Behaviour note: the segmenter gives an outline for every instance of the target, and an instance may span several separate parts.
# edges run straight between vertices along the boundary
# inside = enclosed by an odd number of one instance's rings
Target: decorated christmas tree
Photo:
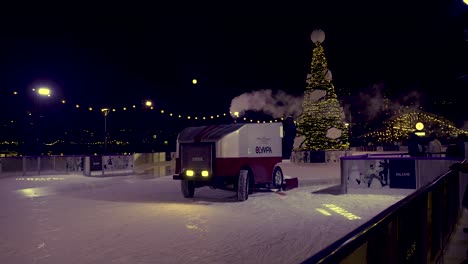
[[[337,98],[332,81],[332,74],[327,68],[327,62],[322,44],[325,38],[325,33],[321,30],[316,30],[311,33],[311,38],[315,45],[313,52],[310,72],[307,76],[307,85],[304,93],[303,110],[298,123],[298,137],[302,136],[304,140],[297,150],[343,150],[348,149],[349,145],[347,127],[344,118],[344,113]]]

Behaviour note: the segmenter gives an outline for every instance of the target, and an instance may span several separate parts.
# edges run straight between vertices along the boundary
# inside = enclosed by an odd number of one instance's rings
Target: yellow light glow
[[[361,217],[355,215],[340,207],[336,205],[332,204],[323,204],[324,206],[333,211],[341,215],[350,220],[354,220],[361,219]]]
[[[215,117],[213,116],[209,117],[212,119]]]
[[[468,4],[468,0],[463,0],[463,1],[467,6]]]
[[[15,95],[19,94],[15,91],[12,93]]]
[[[180,118],[183,116],[179,115],[177,116]]]
[[[187,119],[191,119],[190,115],[189,117],[188,115]]]
[[[234,112],[234,116],[239,117],[239,112]]]
[[[153,108],[155,107],[150,107],[151,110],[155,109]]]
[[[126,111],[128,109],[125,107],[123,107],[123,110]]]
[[[425,136],[426,135],[424,131],[418,131],[414,133],[418,136]]]
[[[38,196],[34,189],[35,188],[27,188],[25,189],[20,189],[19,192],[24,196],[30,198],[36,197]]]
[[[42,87],[38,89],[38,94],[46,96],[49,96],[51,92],[49,88]]]
[[[192,85],[193,83],[194,85],[198,83],[197,79],[193,79],[192,81]]]
[[[113,112],[117,111],[115,110],[117,109],[112,109]]]
[[[62,104],[65,104],[67,102],[64,100],[62,100]]]
[[[199,119],[197,118],[199,117],[194,117],[195,120]]]
[[[317,208],[316,210],[324,215],[329,216],[331,216],[331,213],[330,213],[324,209],[321,208]]]
[[[190,177],[194,176],[194,171],[192,170],[187,170],[186,173],[186,175]]]
[[[145,102],[145,105],[149,107],[152,106],[152,102],[148,100]]]
[[[160,114],[164,114],[164,110],[159,111],[162,113]]]
[[[223,116],[226,116],[226,113],[223,113]]]
[[[170,116],[173,116],[172,112],[171,114],[170,112]]]
[[[217,115],[215,116],[218,118],[221,116]]]
[[[207,119],[205,118],[207,117],[203,117],[203,120]]]
[[[131,106],[134,108],[136,108],[136,105]]]
[[[199,226],[191,224],[187,224],[185,225],[187,229],[200,230],[202,229],[199,227]]]
[[[243,120],[247,120],[245,116],[243,119]]]
[[[75,107],[78,108],[80,107],[77,103]]]
[[[415,126],[417,130],[421,130],[424,129],[424,124],[421,122],[416,123],[416,126]]]
[[[91,107],[89,107],[89,111],[92,111],[94,109]]]
[[[209,172],[207,170],[203,170],[201,173],[202,176],[204,177],[208,177],[209,176]]]

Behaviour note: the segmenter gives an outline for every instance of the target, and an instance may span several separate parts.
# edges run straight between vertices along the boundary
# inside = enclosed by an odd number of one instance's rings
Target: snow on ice
[[[285,162],[282,166],[286,177],[299,177],[299,188],[288,191],[283,196],[272,192],[258,192],[250,196],[246,202],[236,202],[235,193],[207,188],[197,189],[193,199],[183,198],[180,192],[180,182],[168,177],[153,178],[137,175],[108,178],[91,178],[78,175],[60,175],[61,180],[26,180],[12,177],[0,179],[0,263],[91,263],[299,263],[359,226],[383,210],[409,194],[412,190],[374,189],[350,189],[347,195],[337,195],[336,190],[339,183],[339,164],[306,164],[299,166]],[[47,176],[35,176],[34,178],[47,178]]]

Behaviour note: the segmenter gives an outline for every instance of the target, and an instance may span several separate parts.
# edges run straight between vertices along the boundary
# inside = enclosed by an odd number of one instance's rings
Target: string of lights
[[[134,102],[125,104],[114,105],[103,107],[75,102],[73,102],[67,99],[62,99],[53,103],[59,103],[69,108],[67,109],[73,109],[77,111],[84,111],[92,113],[95,112],[97,113],[107,111],[109,113],[139,111],[145,111],[158,113],[162,116],[170,118],[186,120],[211,120],[224,118],[228,118],[237,122],[264,123],[281,122],[285,117],[277,118],[270,118],[256,119],[245,117],[240,117],[236,111],[236,113],[228,112],[221,112],[205,114],[188,114],[161,108],[155,106],[152,100],[148,99],[141,100],[137,103]],[[52,92],[46,92],[42,88],[38,89],[32,89],[40,95],[45,95],[48,97],[53,97]],[[32,110],[25,111],[27,115],[34,115]],[[21,94],[15,91],[9,95],[18,96]],[[10,123],[14,123],[14,120],[10,120]]]

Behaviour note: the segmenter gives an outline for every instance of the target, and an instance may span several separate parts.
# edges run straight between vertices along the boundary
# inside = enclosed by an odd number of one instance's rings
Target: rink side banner
[[[388,159],[368,159],[364,158],[362,159],[353,159],[345,160],[344,167],[347,174],[348,183],[348,187],[353,188],[375,188],[379,189],[384,188],[389,188],[389,163]]]
[[[391,159],[389,162],[390,186],[390,188],[411,189],[416,189],[416,168],[414,159],[404,159],[400,160],[396,159]]]
[[[90,171],[101,171],[102,169],[102,157],[100,156],[90,156]]]
[[[415,159],[370,159],[364,158],[362,159],[344,159],[344,172],[347,173],[346,177],[348,180],[348,188],[372,188],[376,189],[391,188],[416,189],[416,178]]]

